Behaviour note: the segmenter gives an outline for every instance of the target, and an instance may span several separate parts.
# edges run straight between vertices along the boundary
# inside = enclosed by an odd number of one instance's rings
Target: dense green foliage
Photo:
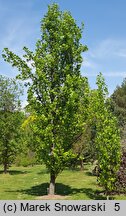
[[[20,110],[20,103],[19,96],[21,92],[21,88],[20,88],[19,84],[16,83],[14,79],[10,79],[2,76],[0,76],[0,161],[4,166],[4,171],[6,174],[7,170],[14,160],[16,155],[17,155],[21,148],[21,126],[23,118],[23,114]]]
[[[118,119],[118,123],[121,133],[121,142],[122,146],[125,150],[126,152],[126,79],[124,79],[121,85],[122,86],[117,86],[114,92],[111,96],[111,109],[114,114],[115,115],[116,115]]]
[[[116,184],[117,188],[117,191],[122,193],[126,192],[126,78],[125,78],[120,86],[117,86],[114,92],[111,96],[111,109],[115,115],[116,115],[118,119],[118,123],[120,130],[121,137],[122,155],[120,168],[117,176],[117,180]]]
[[[112,102],[111,107],[112,105],[112,109],[115,115],[118,117],[119,123],[120,126],[124,126],[126,123],[126,79],[124,79],[121,85],[122,86],[117,86],[114,92],[111,96]]]
[[[97,153],[97,157],[98,163],[100,170],[98,178],[99,182],[102,186],[104,186],[106,193],[109,193],[115,189],[115,183],[117,179],[117,173],[119,169],[121,156],[120,135],[119,131],[116,117],[111,113],[107,103],[106,104],[107,92],[108,94],[107,88],[105,84],[104,79],[101,74],[97,76],[97,84],[98,88],[97,89],[94,93],[92,98],[90,99],[90,103],[91,103],[89,107],[90,115],[90,119],[92,123],[95,127],[95,146]]]
[[[25,149],[26,150],[17,155],[17,157],[16,157],[14,162],[15,166],[19,166],[17,167],[22,166],[24,167],[33,166],[37,164],[36,156],[35,158],[35,153],[28,148],[27,147],[26,145]]]
[[[60,171],[62,171],[68,161],[74,155],[71,151],[71,146],[75,137],[81,129],[82,125],[81,115],[78,112],[80,104],[80,100],[84,94],[81,89],[87,81],[80,76],[80,69],[82,61],[81,53],[88,48],[80,43],[82,28],[79,28],[69,12],[61,12],[56,4],[54,4],[48,7],[48,11],[41,23],[41,39],[37,41],[35,52],[31,52],[28,48],[24,47],[25,54],[24,56],[25,60],[23,60],[6,48],[3,55],[4,59],[12,64],[12,65],[17,67],[21,73],[18,77],[23,80],[31,79],[32,80],[25,85],[29,85],[28,94],[28,98],[29,106],[34,117],[34,122],[32,125],[32,130],[34,131],[36,147],[36,150],[39,156],[45,163],[51,175],[51,182],[54,186],[56,178]],[[50,193],[54,193],[54,188],[50,189]],[[28,67],[27,61],[32,66]]]
[[[120,134],[118,128],[117,120],[110,110],[114,107],[114,105],[110,107],[110,102],[107,98],[107,88],[104,79],[101,74],[97,76],[97,89],[93,90],[90,90],[87,78],[81,76],[80,71],[82,60],[82,52],[86,51],[87,47],[81,44],[82,28],[78,27],[75,20],[74,20],[69,12],[61,12],[57,4],[53,4],[48,7],[48,10],[41,22],[41,38],[36,43],[36,47],[34,52],[30,51],[27,47],[24,47],[24,55],[22,59],[7,48],[4,49],[3,56],[6,61],[12,64],[13,67],[17,67],[20,73],[16,78],[23,80],[28,88],[28,107],[29,115],[22,125],[23,132],[25,139],[23,142],[27,145],[26,150],[35,150],[40,162],[44,162],[50,174],[50,179],[49,194],[54,194],[55,190],[55,181],[60,172],[69,164],[73,161],[78,160],[83,166],[83,159],[88,158],[97,159],[99,168],[100,170],[98,178],[99,182],[104,188],[107,194],[114,190],[120,163],[121,152],[120,145]],[[121,103],[124,107],[125,101],[121,97],[117,97],[120,105]],[[120,91],[119,95],[122,94],[122,90]],[[15,125],[18,123],[14,122],[12,123]],[[113,104],[115,103],[113,98]]]

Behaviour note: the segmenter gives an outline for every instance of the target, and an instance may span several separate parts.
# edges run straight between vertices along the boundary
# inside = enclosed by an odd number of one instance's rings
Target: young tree
[[[106,194],[108,194],[115,189],[115,185],[117,178],[117,173],[119,169],[120,165],[121,154],[120,141],[120,134],[118,129],[117,120],[115,116],[110,112],[110,108],[108,106],[106,102],[107,94],[108,93],[103,76],[101,74],[97,76],[97,84],[98,88],[95,92],[94,96],[96,96],[91,99],[90,112],[92,121],[93,119],[93,124],[95,124],[95,128],[96,132],[95,137],[95,142],[97,154],[97,157],[100,170],[99,174],[98,179],[101,185],[105,188]]]
[[[81,53],[87,50],[87,47],[82,45],[80,41],[82,34],[82,28],[79,28],[69,12],[61,12],[57,4],[53,4],[48,7],[48,11],[41,22],[41,39],[37,41],[35,52],[31,52],[28,48],[24,47],[25,55],[24,54],[25,61],[10,51],[6,48],[3,55],[4,59],[12,64],[12,65],[17,67],[21,73],[18,77],[23,80],[31,79],[31,82],[26,82],[29,87],[28,92],[28,101],[34,117],[33,125],[32,128],[34,132],[36,145],[36,150],[39,156],[44,162],[50,173],[50,181],[49,194],[54,194],[55,190],[55,181],[58,174],[62,171],[68,160],[72,157],[72,153],[71,149],[74,138],[81,128],[80,118],[78,112],[82,82],[84,82],[80,74],[80,69],[82,61]]]
[[[22,114],[19,109],[20,107],[20,103],[19,96],[21,92],[19,86],[19,84],[16,84],[15,80],[4,77],[0,75],[0,162],[3,164],[4,168],[4,173],[7,173],[7,170],[14,160],[16,155],[19,151],[20,147],[20,140],[19,142],[20,134],[20,128],[23,116],[23,112]]]

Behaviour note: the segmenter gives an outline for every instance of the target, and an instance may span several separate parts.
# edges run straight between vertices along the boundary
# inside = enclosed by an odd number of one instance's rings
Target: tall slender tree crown
[[[81,77],[80,73],[80,69],[82,61],[82,52],[86,51],[87,47],[82,45],[80,41],[82,34],[82,28],[79,28],[69,12],[61,12],[57,4],[53,4],[48,7],[48,10],[41,22],[41,38],[37,42],[35,52],[31,52],[28,48],[24,47],[25,54],[23,59],[22,59],[10,51],[6,48],[3,55],[4,59],[18,68],[21,72],[18,77],[19,78],[26,81],[26,85],[28,85],[28,98],[29,106],[34,116],[33,130],[35,135],[36,150],[41,158],[45,163],[50,172],[51,178],[51,184],[54,185],[55,179],[58,174],[63,168],[68,160],[72,155],[71,150],[71,146],[74,138],[81,128],[81,116],[78,112],[80,104],[80,98],[83,98],[84,92],[82,94],[82,88],[83,90],[85,85],[87,88],[87,80]],[[50,189],[50,193],[54,193],[54,190]],[[28,78],[32,81],[27,82]]]

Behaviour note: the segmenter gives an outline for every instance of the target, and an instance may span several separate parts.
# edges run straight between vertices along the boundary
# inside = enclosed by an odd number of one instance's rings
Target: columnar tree
[[[87,47],[82,45],[80,41],[82,34],[82,28],[78,27],[75,21],[69,12],[61,12],[57,4],[53,4],[48,7],[48,11],[41,22],[41,38],[37,42],[35,52],[31,52],[28,48],[24,47],[25,54],[23,59],[22,59],[10,51],[6,48],[3,55],[4,59],[12,64],[12,66],[16,66],[21,72],[18,78],[25,80],[30,79],[31,81],[26,83],[29,87],[28,92],[28,99],[29,105],[34,117],[32,129],[33,129],[35,137],[36,149],[40,159],[42,159],[46,165],[50,173],[50,181],[49,194],[54,194],[55,190],[55,180],[57,176],[63,169],[69,159],[72,155],[71,147],[74,139],[80,130],[81,128],[81,123],[80,116],[77,111],[79,106],[81,89],[84,81],[80,74],[80,69],[82,61],[81,53],[87,50]]]
[[[21,133],[20,128],[23,118],[23,113],[20,112],[20,103],[19,96],[21,92],[21,89],[14,79],[7,78],[3,76],[0,75],[0,162],[3,164],[4,168],[4,173],[7,173],[7,170],[14,160],[16,155],[19,151],[21,146],[20,139],[20,135]]]
[[[108,103],[106,103],[107,95],[108,92],[105,83],[103,76],[101,74],[97,76],[97,85],[98,87],[93,96],[90,100],[91,104],[90,105],[90,118],[95,127],[95,137],[94,139],[97,153],[97,157],[100,170],[99,174],[98,179],[101,185],[105,188],[106,194],[108,194],[114,190],[116,185],[115,185],[117,178],[117,173],[119,169],[120,165],[121,150],[120,145],[120,135],[119,131],[116,117],[110,112],[110,108],[108,107]]]

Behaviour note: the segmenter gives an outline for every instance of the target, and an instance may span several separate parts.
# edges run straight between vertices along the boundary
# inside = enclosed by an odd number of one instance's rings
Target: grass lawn
[[[47,191],[49,179],[49,175],[43,165],[36,165],[38,166],[28,167],[11,167],[9,173],[7,174],[3,174],[2,169],[1,167],[0,171],[0,200],[30,200],[43,199],[42,196],[47,194]],[[73,200],[90,200],[88,199],[97,200],[106,199],[104,195],[100,195],[99,192],[103,190],[97,184],[97,182],[96,177],[91,175],[89,166],[86,166],[84,171],[74,170],[70,170],[66,169],[57,177],[56,182],[56,194],[64,196],[62,199]],[[126,200],[126,195],[122,195],[118,196],[114,196],[114,199],[119,200]]]

